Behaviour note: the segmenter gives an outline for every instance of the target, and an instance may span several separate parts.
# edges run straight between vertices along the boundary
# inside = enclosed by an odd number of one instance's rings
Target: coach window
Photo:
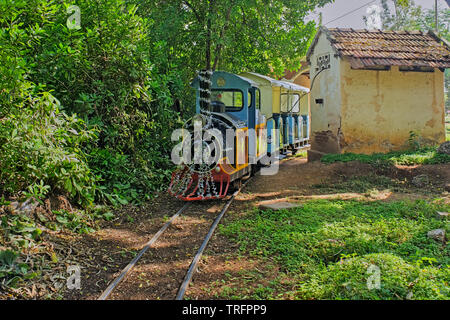
[[[256,104],[255,102],[256,109],[260,109],[260,103],[261,103],[260,99],[261,95],[260,90],[259,88],[256,88],[255,92],[255,96],[256,102],[255,100]]]
[[[212,90],[211,96],[211,100],[213,104],[224,104],[226,108],[226,111],[234,112],[235,111],[240,111],[243,107],[243,92],[239,90]]]
[[[289,100],[289,94],[287,93],[282,93],[281,95],[280,108],[281,112],[288,112],[289,110],[288,102]]]
[[[292,106],[290,112],[297,113],[301,112],[300,111],[300,95],[298,94],[293,94],[292,97]]]

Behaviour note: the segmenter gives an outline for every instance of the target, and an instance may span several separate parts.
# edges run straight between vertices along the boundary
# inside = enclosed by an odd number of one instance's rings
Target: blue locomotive
[[[199,74],[191,84],[196,90],[196,116],[187,123],[184,129],[187,134],[180,145],[180,149],[187,150],[190,155],[194,154],[194,160],[184,158],[179,163],[179,168],[173,173],[168,192],[185,201],[216,199],[224,198],[230,190],[238,187],[243,179],[253,174],[263,166],[267,166],[284,155],[290,150],[293,153],[309,146],[309,89],[287,81],[276,80],[256,73],[245,73],[238,75],[221,71],[215,71],[208,74]],[[205,155],[211,160],[207,161]]]

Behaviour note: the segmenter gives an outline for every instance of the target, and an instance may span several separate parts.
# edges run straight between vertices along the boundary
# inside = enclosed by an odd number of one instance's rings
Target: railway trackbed
[[[111,281],[107,287],[98,298],[98,300],[115,299],[156,299],[161,297],[147,296],[145,290],[140,290],[142,283],[139,286],[137,279],[142,280],[147,277],[149,272],[151,273],[152,269],[143,271],[142,269],[138,270],[140,264],[147,258],[151,259],[154,265],[164,263],[172,263],[164,259],[163,254],[153,254],[158,244],[163,246],[161,239],[172,236],[167,234],[167,230],[192,209],[196,211],[206,211],[205,206],[200,203],[185,203],[153,236],[121,272]],[[225,203],[209,228],[199,247],[197,243],[193,244],[189,244],[189,251],[192,252],[198,248],[186,271],[186,265],[182,268],[172,266],[172,269],[177,269],[177,271],[172,271],[162,275],[161,270],[157,270],[151,277],[156,278],[166,277],[171,279],[166,280],[168,291],[166,296],[162,297],[163,299],[171,299],[182,300],[193,278],[203,254],[216,228],[234,200],[251,179],[248,179]],[[146,280],[150,287],[154,280]],[[189,241],[189,237],[179,240],[184,242]],[[201,228],[202,230],[195,230],[192,232],[202,232],[206,228]],[[181,272],[184,272],[184,276],[181,281]],[[176,227],[171,230],[176,229],[175,233],[180,231]],[[176,295],[174,293],[174,288],[177,288]],[[210,214],[205,216],[210,220]],[[132,273],[140,275],[130,276]],[[185,256],[192,256],[192,254],[188,254]],[[139,294],[138,291],[144,291]]]

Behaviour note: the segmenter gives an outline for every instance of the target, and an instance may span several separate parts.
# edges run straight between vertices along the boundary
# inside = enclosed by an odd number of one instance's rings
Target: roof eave
[[[430,29],[427,33],[436,39],[436,41],[441,42],[450,50],[450,42],[445,39],[438,36],[434,31]]]
[[[306,61],[310,64],[311,64],[310,60],[310,56],[311,56],[315,46],[316,46],[320,36],[323,32],[326,36],[326,37],[330,43],[331,47],[335,53],[335,56],[343,57],[342,56],[338,49],[333,45],[336,41],[336,40],[333,36],[329,31],[329,29],[323,26],[321,26],[314,39],[313,42],[309,48],[306,55]]]

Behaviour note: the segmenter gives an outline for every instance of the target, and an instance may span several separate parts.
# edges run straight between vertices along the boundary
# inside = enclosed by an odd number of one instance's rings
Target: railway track
[[[247,179],[242,185],[227,201],[215,219],[196,254],[192,260],[175,298],[177,300],[182,300],[191,281],[198,264],[201,260],[202,255],[210,240],[216,228],[227,211],[236,196],[238,195],[251,179]],[[190,207],[192,203],[188,202],[173,215],[145,245],[140,251],[121,272],[108,286],[99,297],[98,300],[106,300],[114,290],[135,266],[142,257],[157,241],[160,237],[178,217]]]

